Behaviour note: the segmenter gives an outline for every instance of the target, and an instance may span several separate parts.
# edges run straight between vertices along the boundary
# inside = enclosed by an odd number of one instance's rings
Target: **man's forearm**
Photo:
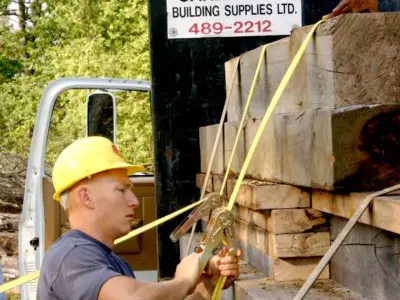
[[[174,279],[158,283],[149,283],[142,287],[139,293],[145,297],[144,299],[154,299],[173,300],[177,299],[180,300],[184,298],[188,295],[191,288],[190,284],[184,280],[178,279]]]
[[[119,300],[131,299],[140,300],[154,300],[158,299],[169,300],[181,300],[187,295],[192,288],[192,285],[188,281],[181,279],[175,279],[159,283],[150,283],[123,276],[116,276],[105,282],[101,288],[98,296],[98,300],[110,300],[108,299]]]
[[[184,299],[187,300],[206,300],[211,299],[214,288],[214,285],[211,283],[210,278],[204,277],[203,276],[193,292]]]

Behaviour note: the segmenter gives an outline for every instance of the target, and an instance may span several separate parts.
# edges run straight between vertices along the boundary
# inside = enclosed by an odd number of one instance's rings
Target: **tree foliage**
[[[0,129],[2,135],[0,142],[0,151],[14,152],[26,156],[28,152],[40,96],[48,83],[55,79],[67,77],[105,77],[139,79],[149,79],[149,59],[147,13],[147,0],[110,0],[106,1],[76,0],[21,0],[15,1],[23,11],[10,12],[10,0],[0,0],[0,15],[15,13],[20,25],[18,30],[11,30],[3,20],[0,26]],[[149,95],[141,93],[117,93],[117,142],[122,153],[129,159],[136,163],[148,163],[152,161],[150,102]],[[62,94],[57,101],[52,117],[50,134],[47,146],[47,161],[51,163],[64,147],[73,140],[85,135],[85,99],[89,91],[71,91]]]

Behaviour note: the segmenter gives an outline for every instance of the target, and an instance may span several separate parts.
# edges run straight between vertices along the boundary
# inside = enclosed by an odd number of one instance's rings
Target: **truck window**
[[[119,150],[124,157],[131,163],[144,165],[146,169],[146,173],[150,174],[154,173],[153,164],[153,155],[152,128],[150,106],[150,94],[143,92],[116,92],[112,92],[116,99],[116,143]],[[63,149],[76,139],[81,138],[86,136],[86,101],[87,95],[93,92],[92,90],[71,90],[61,94],[57,100],[53,110],[46,150],[46,174],[51,177],[51,173],[52,167],[56,159]]]

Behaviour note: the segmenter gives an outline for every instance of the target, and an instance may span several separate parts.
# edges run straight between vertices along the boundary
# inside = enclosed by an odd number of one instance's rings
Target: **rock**
[[[18,228],[20,216],[19,214],[12,214],[2,213],[4,214],[0,214],[0,232],[17,232],[18,230]]]
[[[25,181],[27,164],[27,160],[20,156],[15,154],[5,153],[0,153],[0,262],[2,266],[4,281],[9,281],[18,278],[18,228],[20,216],[22,208]]]
[[[3,278],[5,282],[18,278],[18,256],[5,256],[1,255],[0,260],[0,262],[2,266],[3,274]]]
[[[0,153],[0,212],[15,213],[20,213],[22,209],[22,205],[24,192],[24,186],[26,174],[27,162],[24,158],[15,154],[5,153]]]
[[[17,233],[1,232],[0,233],[0,255],[4,255],[11,256],[18,255],[18,237]]]

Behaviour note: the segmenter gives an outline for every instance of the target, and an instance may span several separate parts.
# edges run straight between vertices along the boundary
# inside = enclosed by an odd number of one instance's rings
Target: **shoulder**
[[[89,299],[96,298],[98,292],[103,283],[113,277],[121,275],[115,271],[109,260],[109,256],[107,252],[94,242],[88,239],[83,239],[72,235],[68,235],[58,240],[49,250],[45,255],[39,281],[39,293],[46,294],[53,293],[56,295],[62,295],[69,292],[71,299]],[[86,284],[83,290],[82,284]],[[77,291],[71,294],[71,290]]]
[[[113,260],[112,264],[122,275],[134,278],[136,278],[136,277],[128,263],[122,258],[114,253],[111,253],[112,260]]]
[[[49,249],[45,254],[42,267],[42,273],[48,273],[56,275],[64,265],[69,266],[75,266],[81,262],[86,262],[86,264],[97,263],[102,262],[107,263],[107,253],[102,249],[96,243],[77,234],[72,232],[69,232],[58,239]]]

